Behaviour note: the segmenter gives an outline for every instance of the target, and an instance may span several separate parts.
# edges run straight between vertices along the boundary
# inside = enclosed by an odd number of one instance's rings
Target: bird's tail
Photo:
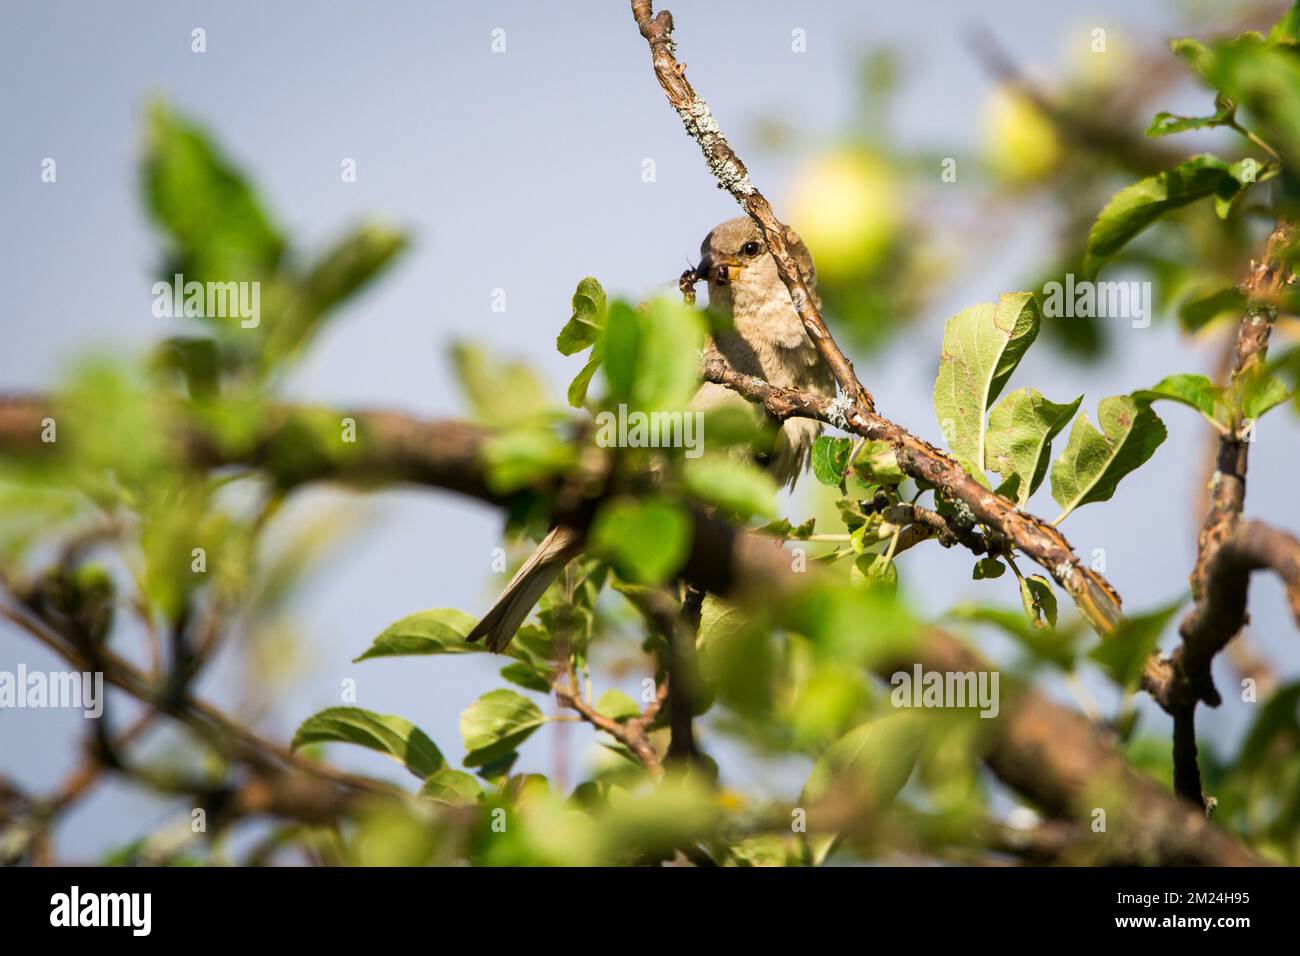
[[[548,587],[556,580],[568,562],[581,553],[584,547],[583,536],[571,529],[558,526],[553,528],[524,563],[492,606],[475,626],[466,639],[472,643],[486,637],[485,647],[492,652],[503,652],[515,634]]]

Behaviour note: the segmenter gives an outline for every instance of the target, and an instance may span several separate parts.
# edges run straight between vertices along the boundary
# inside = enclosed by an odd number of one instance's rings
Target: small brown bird
[[[723,221],[704,238],[695,278],[709,284],[708,310],[716,314],[719,331],[705,346],[705,357],[720,356],[736,372],[759,377],[773,385],[798,388],[827,396],[835,395],[835,381],[807,335],[757,226],[746,216]],[[473,642],[486,637],[485,646],[492,651],[502,652],[548,587],[556,580],[566,564],[581,553],[587,544],[578,531],[557,526],[549,532],[466,639]],[[780,425],[771,454],[762,462],[779,484],[792,486],[806,467],[813,442],[821,429],[820,423],[806,419],[789,419]],[[692,404],[701,411],[728,401],[752,407],[727,387],[707,382],[701,385]],[[795,231],[786,226],[785,239],[803,274],[816,305],[815,274],[811,255]]]

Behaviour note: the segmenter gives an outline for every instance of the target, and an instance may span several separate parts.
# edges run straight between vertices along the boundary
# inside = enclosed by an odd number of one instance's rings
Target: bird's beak
[[[696,269],[695,274],[697,279],[707,281],[710,285],[724,286],[729,284],[733,274],[744,267],[743,263],[731,257],[716,257],[711,253],[705,253]]]

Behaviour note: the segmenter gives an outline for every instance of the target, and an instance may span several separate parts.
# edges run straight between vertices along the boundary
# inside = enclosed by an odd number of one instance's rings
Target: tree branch
[[[1180,623],[1181,644],[1169,658],[1152,657],[1144,669],[1143,686],[1174,719],[1174,773],[1177,793],[1209,809],[1201,783],[1195,739],[1195,708],[1200,701],[1216,707],[1222,700],[1211,678],[1212,659],[1238,634],[1247,621],[1248,576],[1255,570],[1272,569],[1285,581],[1292,612],[1300,626],[1300,540],[1259,522],[1241,522],[1245,499],[1249,444],[1238,410],[1234,418],[1219,437],[1219,450],[1208,511],[1198,538],[1197,558],[1190,577],[1194,606]],[[1234,395],[1247,376],[1261,372],[1281,296],[1295,280],[1291,264],[1295,228],[1281,220],[1269,237],[1263,259],[1253,263],[1241,290],[1248,304],[1237,330],[1235,358],[1228,387]]]
[[[654,16],[650,0],[631,0],[632,12],[641,34],[649,44],[655,73],[670,103],[682,120],[688,133],[699,145],[718,184],[736,199],[755,222],[776,262],[778,273],[789,292],[795,308],[809,336],[834,376],[851,407],[859,407],[868,412],[875,411],[872,396],[856,375],[851,362],[831,337],[807,284],[787,246],[784,231],[769,203],[751,182],[745,164],[730,146],[705,102],[698,96],[685,76],[685,66],[676,60],[672,15],[667,9]]]
[[[1094,783],[1107,782],[1132,805],[1133,826],[1144,836],[1140,845],[1150,857],[1215,865],[1237,865],[1258,862],[1254,856],[1151,780],[1135,772],[1086,719],[1027,690],[990,725],[991,748],[986,758],[989,768],[1009,786],[1052,811],[1085,820]],[[369,464],[359,473],[356,463],[340,462],[333,471],[323,466],[312,469],[314,480],[351,480],[361,472],[370,482],[389,476],[491,502],[501,500],[487,485],[485,457],[488,435],[476,427],[451,421],[421,421],[387,413],[353,412]],[[814,568],[803,574],[792,573],[789,553],[768,538],[736,528],[713,515],[696,512],[691,547],[680,575],[693,586],[739,603],[770,603],[795,594],[818,577]],[[185,718],[199,728],[225,730],[243,742],[241,751],[260,762],[288,760],[310,762],[293,757],[189,697],[193,712]],[[39,434],[41,412],[49,404],[29,399],[0,400],[0,447],[13,448]],[[260,449],[274,448],[294,439],[283,432],[294,419],[294,409],[287,405],[268,417],[267,431],[249,452],[210,455],[206,460],[211,467],[250,463]],[[153,699],[152,684],[132,666],[108,655],[106,679],[143,700]],[[970,652],[954,639],[936,636],[929,640],[926,660],[970,661]],[[68,656],[63,642],[51,636],[54,648]],[[36,437],[34,447],[52,455],[55,446],[42,446]],[[178,442],[177,447],[192,451],[194,443]],[[1113,854],[1128,853],[1117,841]],[[262,458],[269,470],[276,459]],[[378,419],[387,427],[369,427]]]
[[[904,473],[940,487],[969,507],[974,516],[1020,549],[1056,579],[1094,629],[1105,637],[1122,619],[1119,596],[1099,574],[1082,565],[1067,541],[1053,525],[1023,511],[1014,503],[979,484],[958,462],[899,426],[875,414],[853,411],[842,415],[837,401],[792,389],[773,386],[756,377],[738,374],[717,357],[704,362],[701,373],[706,380],[729,387],[748,400],[764,407],[774,418],[806,417],[822,421],[868,439],[889,442]]]
[[[982,487],[953,459],[875,412],[874,400],[855,374],[852,364],[833,339],[786,244],[783,229],[768,202],[750,180],[745,165],[727,142],[710,110],[685,77],[685,66],[676,61],[672,14],[664,9],[655,16],[651,0],[631,0],[632,14],[650,48],[654,72],[669,101],[683,121],[689,135],[699,144],[715,180],[737,200],[758,226],[807,333],[838,382],[844,396],[809,408],[810,397],[793,395],[786,390],[753,395],[764,404],[800,406],[799,413],[871,439],[887,441],[893,448],[901,469],[911,477],[933,483],[967,505],[976,517],[1007,538],[1048,572],[1071,597],[1092,626],[1104,636],[1122,619],[1119,594],[1098,574],[1082,565],[1066,540],[1051,524],[1020,511],[1014,503]]]

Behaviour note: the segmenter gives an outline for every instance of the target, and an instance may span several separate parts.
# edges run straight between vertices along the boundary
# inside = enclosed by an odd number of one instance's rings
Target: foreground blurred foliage
[[[707,316],[669,297],[639,305],[611,298],[594,277],[577,284],[556,348],[579,361],[563,400],[528,366],[458,343],[451,358],[472,419],[489,433],[486,481],[505,500],[508,529],[528,542],[543,534],[565,488],[595,473],[614,493],[593,502],[589,552],[567,569],[502,659],[501,682],[462,712],[460,742],[434,740],[405,718],[342,705],[303,718],[290,746],[301,753],[345,743],[385,754],[410,772],[403,796],[373,797],[329,824],[283,823],[238,862],[532,865],[647,864],[677,860],[743,866],[886,860],[1000,861],[1043,821],[991,778],[981,762],[1022,688],[1043,682],[1077,689],[1081,675],[1103,675],[1120,705],[1096,721],[1123,743],[1130,764],[1169,784],[1168,746],[1140,728],[1131,703],[1138,673],[1182,602],[1134,616],[1105,643],[1088,633],[1046,575],[1022,570],[1013,547],[936,489],[904,477],[890,447],[826,435],[814,447],[812,475],[836,500],[832,524],[786,518],[773,480],[750,459],[772,442],[771,428],[742,401],[707,413],[698,450],[685,441]],[[284,410],[276,388],[330,318],[392,263],[406,244],[400,230],[363,223],[314,257],[297,252],[240,173],[200,128],[159,104],[149,113],[143,191],[165,244],[159,280],[261,284],[259,323],[203,315],[140,362],[84,364],[58,397],[58,457],[10,455],[0,462],[0,556],[8,578],[41,578],[43,607],[94,646],[118,648],[127,617],[155,646],[154,673],[181,695],[237,618],[247,630],[277,621],[290,590],[326,543],[308,534],[274,557],[263,542],[290,488],[363,455],[353,420],[325,410]],[[1157,117],[1150,134],[1119,74],[1070,76],[1051,98],[1010,76],[996,94],[981,187],[1008,217],[1032,204],[1050,206],[1060,234],[1037,279],[1126,267],[1155,278],[1161,317],[1178,305],[1189,332],[1208,327],[1242,304],[1232,296],[1254,236],[1254,197],[1270,187],[1286,212],[1300,130],[1294,22],[1290,16],[1270,34],[1174,48],[1218,94],[1212,117]],[[979,482],[1038,512],[1049,490],[1063,520],[1080,506],[1108,501],[1166,438],[1154,402],[1183,403],[1219,430],[1239,428],[1289,397],[1290,358],[1227,393],[1200,376],[1174,374],[1138,393],[1095,398],[1052,394],[1010,379],[1041,332],[1084,357],[1102,352],[1101,322],[1045,322],[1042,296],[1011,293],[957,312],[927,352],[935,370],[934,409],[949,450]],[[883,116],[898,81],[896,61],[878,53],[863,68],[862,127],[797,174],[790,217],[816,253],[828,313],[865,347],[923,312],[955,270],[931,243],[905,184],[934,173],[938,159],[898,155]],[[1221,822],[1274,859],[1300,862],[1300,728],[1294,684],[1266,700],[1240,753],[1212,766]],[[687,647],[655,617],[656,599],[680,606],[679,578],[700,515],[720,515],[790,544],[791,571],[810,583],[742,606],[709,596]],[[920,708],[898,679],[938,627],[996,629],[1013,650],[994,700]],[[485,653],[464,640],[475,619],[459,609],[394,610],[395,622],[368,644],[359,636],[356,660]],[[988,602],[945,609],[908,603],[926,582],[900,582],[899,555],[936,537],[943,546],[972,548],[972,577],[987,580]],[[576,699],[600,747],[576,780],[516,771],[521,751],[575,715],[546,706],[562,688]],[[200,839],[155,832],[122,849],[109,862],[224,862],[237,816]],[[700,754],[690,761],[664,761],[672,726],[655,696],[671,663],[688,661]],[[747,791],[708,751],[724,737],[801,777],[793,788]],[[176,423],[227,458],[249,458],[273,422],[283,435],[251,469],[206,470],[172,440]],[[1251,134],[1219,156],[1173,154],[1165,135],[1214,126]],[[672,447],[644,447],[610,435],[631,415],[660,416],[680,430]],[[235,778],[227,756],[199,736],[187,741],[213,786]],[[29,821],[0,832],[0,849],[21,860],[33,833]],[[1088,863],[1099,850],[1083,842],[1059,860]],[[615,687],[629,675],[647,675],[635,697]],[[1125,73],[1142,73],[1145,60],[1129,50]],[[950,529],[940,534],[916,516],[926,511]],[[642,730],[654,760],[628,744]]]

